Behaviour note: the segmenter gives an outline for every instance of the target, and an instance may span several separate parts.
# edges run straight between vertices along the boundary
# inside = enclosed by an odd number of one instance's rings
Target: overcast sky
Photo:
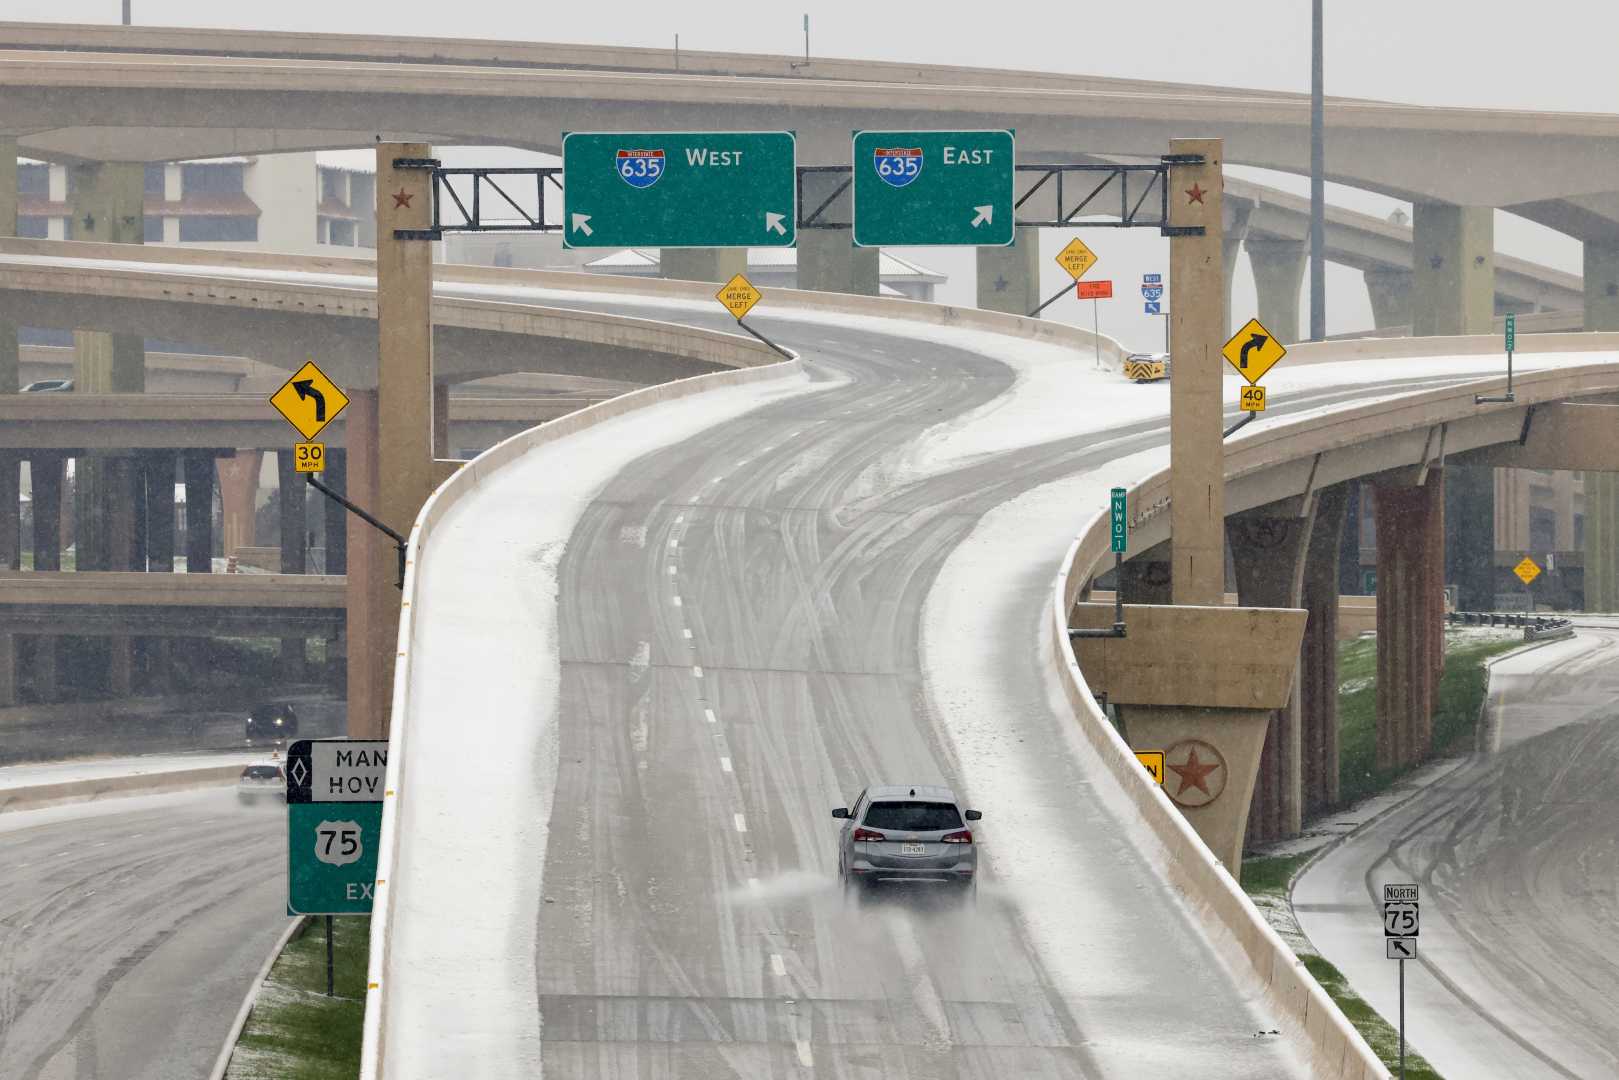
[[[1003,67],[1301,91],[1309,88],[1310,0],[1027,0],[1015,5],[803,0],[796,4],[717,2],[510,3],[503,0],[277,0],[261,4],[207,0],[133,0],[136,23],[307,31],[378,33],[670,47],[678,32],[682,48],[791,53],[804,50],[803,14],[810,15],[810,51],[816,55]],[[1497,0],[1327,0],[1327,93],[1435,105],[1603,112],[1619,111],[1619,83],[1612,51],[1619,36],[1619,1],[1559,0],[1540,9]],[[1140,272],[1164,268],[1166,245],[1146,231],[1089,231],[1085,238],[1104,258],[1096,273],[1118,278],[1121,300],[1103,308],[1102,325],[1135,344],[1150,345],[1156,322],[1141,316],[1133,287]],[[1498,215],[1498,248],[1578,273],[1579,245],[1505,215]],[[117,23],[120,0],[4,0],[5,19]],[[1350,330],[1371,324],[1359,273],[1335,267],[1330,276],[1329,331]],[[971,294],[971,252],[935,249],[906,253],[953,275],[947,300]],[[1332,191],[1330,200],[1354,209],[1386,214],[1396,203],[1358,192]],[[1232,286],[1236,320],[1253,306],[1252,280],[1243,267]],[[1308,187],[1300,179],[1240,170],[1243,176],[1303,193]],[[1065,300],[1049,311],[1054,316],[1088,324],[1090,313]],[[1055,252],[1066,236],[1047,232],[1041,246]],[[1062,277],[1052,262],[1052,289]]]

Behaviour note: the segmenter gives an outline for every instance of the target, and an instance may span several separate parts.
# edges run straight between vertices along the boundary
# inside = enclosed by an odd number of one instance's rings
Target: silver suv
[[[916,882],[954,885],[965,893],[973,891],[976,879],[976,849],[970,823],[981,819],[981,812],[962,808],[954,793],[945,787],[880,785],[866,788],[851,807],[834,808],[831,816],[844,821],[839,840],[839,873],[846,895],[857,897],[868,886],[884,882]]]

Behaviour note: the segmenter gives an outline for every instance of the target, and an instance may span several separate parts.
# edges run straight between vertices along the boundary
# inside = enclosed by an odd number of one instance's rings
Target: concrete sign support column
[[[879,249],[874,247],[854,247],[848,230],[807,229],[800,232],[797,247],[797,288],[808,290],[874,296],[879,294]]]
[[[724,283],[739,274],[747,274],[747,248],[663,248],[660,257],[660,276],[666,279],[718,283]]]
[[[1494,314],[1494,277],[1493,208],[1417,202],[1414,207],[1413,236],[1414,293],[1412,326],[1415,336],[1441,336],[1491,333]]]
[[[1222,244],[1223,150],[1219,139],[1172,139],[1171,154],[1203,156],[1203,165],[1174,165],[1168,170],[1170,226],[1203,226],[1204,236],[1176,237],[1171,241],[1170,295],[1171,341],[1174,375],[1171,381],[1171,473],[1170,486],[1172,593],[1175,604],[1221,605],[1224,594],[1224,509],[1222,384],[1226,302]]]
[[[1276,237],[1260,237],[1251,235],[1245,244],[1257,289],[1258,319],[1285,344],[1300,341],[1300,300],[1307,260],[1307,245],[1302,241]]]
[[[428,241],[396,238],[396,230],[423,230],[431,227],[432,171],[395,166],[396,159],[428,159],[433,149],[426,143],[377,143],[377,264],[378,372],[375,428],[377,498],[373,504],[358,496],[355,501],[406,536],[437,481],[434,460],[432,297],[432,249]],[[350,534],[351,554],[363,545],[372,561],[367,574],[375,608],[367,613],[368,623],[360,633],[350,624],[350,663],[376,664],[376,693],[368,699],[349,698],[350,734],[358,735],[355,725],[364,725],[377,738],[387,737],[400,602],[393,569],[397,559],[391,540],[366,525],[363,538]],[[346,439],[351,452],[363,453],[364,446]]]
[[[976,248],[977,307],[982,310],[996,311],[1025,316],[1040,303],[1039,288],[1039,233],[1036,229],[1016,228],[1014,244],[1008,246]]]
[[[1391,480],[1374,485],[1377,541],[1377,766],[1385,769],[1410,765],[1424,758],[1431,745],[1431,723],[1438,681],[1443,665],[1443,472],[1430,469],[1426,483],[1407,487]]]
[[[397,554],[384,536],[354,515],[346,514],[346,636],[348,735],[352,738],[379,738],[386,730],[385,702],[389,701],[397,633],[388,631],[389,611],[397,612],[400,598],[392,583]],[[380,505],[380,482],[377,450],[378,391],[353,389],[345,416],[345,441],[347,445],[346,497],[362,506]]]

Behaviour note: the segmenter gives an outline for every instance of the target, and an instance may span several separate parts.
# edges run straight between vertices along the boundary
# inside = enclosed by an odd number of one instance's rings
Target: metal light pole
[[[122,24],[127,26],[132,24],[132,17],[131,8],[132,0],[122,0]]]
[[[1312,19],[1311,164],[1311,202],[1309,262],[1310,268],[1310,341],[1322,341],[1326,335],[1324,235],[1324,91],[1323,68],[1323,0],[1313,0]]]

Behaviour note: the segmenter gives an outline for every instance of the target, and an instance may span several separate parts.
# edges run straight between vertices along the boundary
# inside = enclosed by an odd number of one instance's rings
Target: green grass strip
[[[359,1073],[369,937],[369,917],[334,917],[334,997],[325,997],[325,919],[314,916],[276,961],[240,1038],[226,1080],[353,1080]]]

